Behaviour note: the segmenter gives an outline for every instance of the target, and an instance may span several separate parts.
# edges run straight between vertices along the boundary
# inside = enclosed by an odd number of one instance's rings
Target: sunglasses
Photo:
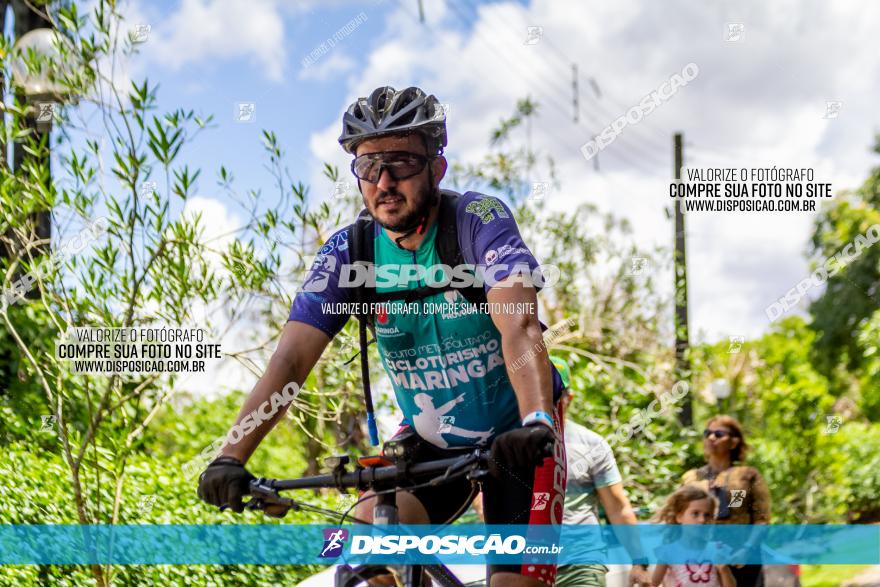
[[[370,183],[378,183],[383,169],[387,169],[395,181],[403,180],[416,175],[424,169],[429,157],[403,151],[390,151],[365,154],[357,157],[352,161],[351,168],[352,172],[357,178]]]
[[[707,429],[703,431],[703,437],[708,438],[714,435],[716,439],[721,439],[731,435],[731,433],[726,431],[720,430],[711,430]]]

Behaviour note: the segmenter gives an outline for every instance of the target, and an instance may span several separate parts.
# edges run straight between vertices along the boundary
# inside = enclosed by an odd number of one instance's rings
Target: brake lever
[[[431,485],[437,485],[443,483],[452,475],[468,467],[479,463],[479,456],[476,452],[462,455],[458,461],[449,466],[443,474],[429,481]],[[474,472],[472,471],[467,474],[470,475]]]
[[[257,510],[262,510],[266,515],[276,518],[283,518],[291,509],[298,511],[300,508],[299,504],[292,499],[281,497],[274,488],[273,484],[268,480],[264,478],[260,478],[250,482],[250,494],[252,497],[245,505],[246,509]]]
[[[488,453],[481,455],[479,450],[472,455],[474,464],[476,465],[472,470],[468,472],[467,478],[472,481],[481,481],[489,476],[488,462],[487,464]]]
[[[477,452],[464,455],[459,459],[459,461],[452,465],[447,469],[447,474],[456,472],[468,466],[475,464],[479,462],[479,456]]]

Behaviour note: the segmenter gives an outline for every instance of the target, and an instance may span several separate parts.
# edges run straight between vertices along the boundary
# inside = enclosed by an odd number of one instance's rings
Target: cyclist
[[[465,447],[491,442],[491,476],[481,484],[488,524],[561,524],[566,472],[560,397],[562,383],[558,371],[549,363],[537,314],[537,286],[531,281],[540,267],[522,239],[510,209],[498,199],[472,191],[459,196],[438,187],[448,167],[442,152],[447,143],[445,112],[436,98],[413,86],[399,91],[385,86],[353,102],[344,115],[340,145],[355,157],[352,164],[367,213],[367,253],[378,268],[399,268],[394,285],[375,286],[376,292],[425,290],[427,278],[402,269],[407,265],[434,267],[449,258],[449,232],[456,234],[457,255],[471,265],[486,269],[486,282],[478,287],[488,305],[488,313],[462,311],[467,298],[476,299],[473,290],[439,290],[420,302],[456,302],[449,311],[407,314],[381,310],[372,316],[378,349],[404,417],[400,431],[417,436],[424,459],[443,458]],[[331,303],[346,303],[361,299],[362,289],[347,286],[356,233],[349,226],[333,234],[320,250],[302,289],[294,299],[289,318],[267,369],[241,408],[236,424],[291,381],[301,385],[332,338],[342,329],[350,315],[332,312]],[[199,496],[209,503],[239,511],[251,477],[244,464],[264,437],[284,413],[283,408],[234,443],[228,443],[200,477]],[[398,494],[400,523],[438,525],[464,509],[472,494],[469,481],[462,479],[456,483]],[[555,578],[555,560],[547,559],[543,564],[489,565],[490,585],[551,585]],[[371,523],[374,500],[366,496],[355,515]],[[532,309],[524,313],[503,312],[506,303]]]

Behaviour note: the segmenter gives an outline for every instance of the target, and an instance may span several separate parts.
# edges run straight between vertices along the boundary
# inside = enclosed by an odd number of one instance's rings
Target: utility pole
[[[675,379],[690,384],[690,362],[688,357],[689,343],[687,275],[685,229],[684,217],[682,213],[680,198],[676,198],[674,204],[675,244],[674,256],[675,334]],[[674,172],[675,180],[680,182],[682,178],[683,156],[683,133],[674,133]],[[692,394],[688,394],[679,416],[680,423],[687,428],[693,424],[693,409]]]

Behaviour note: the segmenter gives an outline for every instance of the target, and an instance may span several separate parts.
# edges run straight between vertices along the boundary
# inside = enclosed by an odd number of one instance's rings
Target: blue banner
[[[880,564],[880,525],[776,525],[758,526],[714,525],[561,526],[516,526],[454,525],[441,528],[428,526],[298,525],[0,525],[0,564],[340,564],[380,563],[417,564],[441,562],[445,564],[525,563],[548,564],[624,564],[643,557],[652,563],[682,563],[695,561],[728,564]]]

